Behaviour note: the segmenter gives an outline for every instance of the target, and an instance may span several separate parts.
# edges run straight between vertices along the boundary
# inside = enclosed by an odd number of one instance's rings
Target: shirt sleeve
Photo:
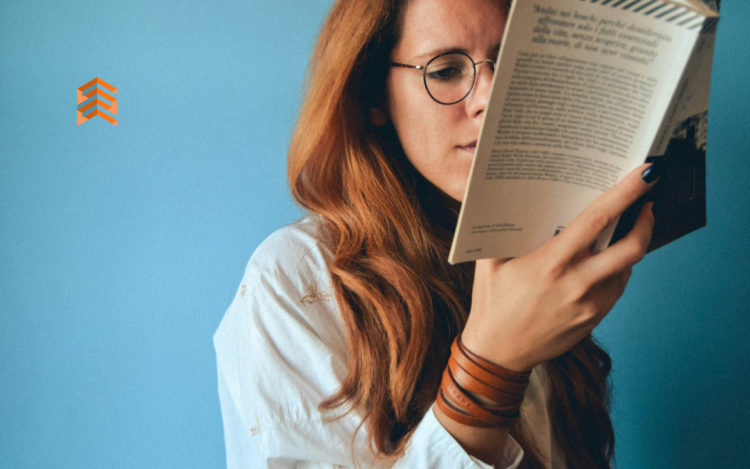
[[[432,406],[417,427],[403,457],[390,465],[376,461],[370,452],[366,431],[359,416],[353,413],[337,420],[327,421],[318,409],[318,404],[337,390],[346,375],[346,349],[344,325],[331,290],[325,254],[315,238],[301,228],[292,226],[280,229],[259,246],[249,263],[239,289],[214,336],[217,361],[219,394],[224,425],[227,465],[229,469],[262,468],[381,468],[487,469],[492,467],[469,455],[436,419]],[[510,437],[506,440],[504,469],[516,469],[524,455],[520,446]]]
[[[455,468],[488,469],[496,467],[485,463],[467,453],[437,419],[434,413],[434,403],[419,424],[408,445],[405,455],[394,464],[393,469],[422,468]],[[524,452],[512,436],[508,435],[505,446],[501,465],[496,469],[515,469],[520,465]]]

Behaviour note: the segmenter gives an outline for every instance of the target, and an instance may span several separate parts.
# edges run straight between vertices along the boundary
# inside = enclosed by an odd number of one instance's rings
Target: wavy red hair
[[[465,325],[472,300],[473,262],[452,266],[446,261],[460,205],[425,180],[407,160],[392,126],[374,127],[368,118],[370,108],[382,105],[390,53],[399,36],[400,20],[407,0],[336,0],[322,30],[308,72],[305,97],[289,150],[289,181],[294,199],[305,209],[321,216],[321,237],[334,254],[330,266],[333,289],[346,326],[349,355],[348,373],[339,390],[319,405],[322,412],[340,409],[361,414],[373,454],[384,461],[401,457],[409,438],[435,399],[452,340]],[[608,468],[614,452],[614,434],[608,413],[610,358],[589,336],[567,353],[546,364],[552,391],[550,413],[556,441],[569,468]],[[510,431],[526,452],[522,468],[542,467],[539,455],[520,418]],[[510,0],[495,0],[507,9]]]

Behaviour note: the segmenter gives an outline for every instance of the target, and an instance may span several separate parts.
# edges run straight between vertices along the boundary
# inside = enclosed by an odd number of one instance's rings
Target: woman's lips
[[[464,150],[473,154],[475,152],[476,148],[476,141],[464,146],[459,146],[460,149]]]

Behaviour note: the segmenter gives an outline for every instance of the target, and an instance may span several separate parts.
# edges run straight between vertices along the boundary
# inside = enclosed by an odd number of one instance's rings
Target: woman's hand
[[[632,231],[625,237],[599,254],[593,255],[588,248],[603,230],[653,185],[642,182],[641,173],[650,165],[642,165],[594,201],[562,232],[535,251],[519,258],[478,260],[476,266],[471,311],[461,339],[468,349],[490,361],[514,371],[524,371],[564,353],[589,334],[611,309],[623,293],[631,274],[632,266],[643,258],[650,240],[654,221],[650,202],[644,206]]]

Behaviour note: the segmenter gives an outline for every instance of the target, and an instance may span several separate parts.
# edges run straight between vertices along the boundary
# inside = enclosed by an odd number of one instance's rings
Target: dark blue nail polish
[[[659,163],[659,159],[655,159],[650,167],[643,171],[641,176],[643,181],[648,184],[652,183],[654,181],[661,176],[662,170],[661,170],[663,165]]]

